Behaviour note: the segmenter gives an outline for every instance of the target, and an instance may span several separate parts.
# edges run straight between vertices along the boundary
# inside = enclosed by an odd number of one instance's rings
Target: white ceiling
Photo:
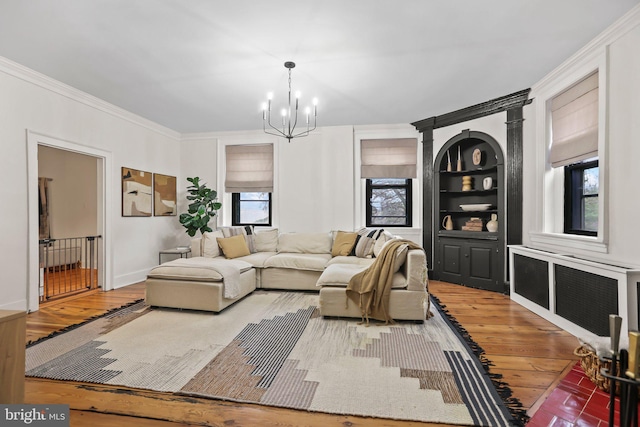
[[[530,87],[637,4],[638,0],[269,0],[0,0],[0,55],[181,133],[257,129],[262,127],[260,107],[268,91],[274,91],[274,107],[286,103],[287,73],[282,63],[290,59],[298,64],[293,71],[293,90],[301,90],[303,105],[314,96],[319,98],[318,126],[408,123],[496,98]]]

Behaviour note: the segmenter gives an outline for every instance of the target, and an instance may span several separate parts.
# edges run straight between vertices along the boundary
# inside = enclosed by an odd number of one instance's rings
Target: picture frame
[[[154,173],[153,177],[154,211],[154,216],[177,216],[177,181],[175,176],[166,175]]]
[[[122,193],[122,217],[150,217],[152,214],[152,173],[128,167],[121,167]]]

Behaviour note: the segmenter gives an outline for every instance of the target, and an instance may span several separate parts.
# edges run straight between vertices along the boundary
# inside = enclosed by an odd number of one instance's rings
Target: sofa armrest
[[[428,283],[427,265],[426,260],[426,255],[424,251],[420,249],[413,249],[408,251],[407,258],[404,267],[404,271],[407,282],[407,290],[418,291],[424,291],[428,289],[427,283]]]
[[[191,256],[194,257],[198,257],[202,256],[201,251],[201,247],[202,239],[201,237],[199,238],[195,238],[191,239],[190,245],[191,249]]]

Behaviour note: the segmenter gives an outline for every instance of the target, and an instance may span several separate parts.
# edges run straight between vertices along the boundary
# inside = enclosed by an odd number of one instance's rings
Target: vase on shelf
[[[453,223],[451,215],[446,215],[443,219],[442,225],[445,230],[452,230],[453,228]]]
[[[447,158],[448,160],[447,165],[447,169],[445,169],[449,172],[452,171],[452,165],[451,161],[450,152],[451,151],[447,150]]]
[[[493,182],[492,177],[488,176],[483,179],[483,186],[484,190],[489,190],[492,188],[493,184]]]
[[[462,160],[461,155],[460,146],[458,146],[458,152],[457,167],[457,171],[462,171]]]
[[[498,228],[497,214],[491,214],[491,220],[487,222],[486,227],[489,232],[495,232],[499,229]]]
[[[461,190],[464,192],[465,191],[471,191],[472,189],[472,177],[470,176],[463,176],[462,179],[462,186]]]

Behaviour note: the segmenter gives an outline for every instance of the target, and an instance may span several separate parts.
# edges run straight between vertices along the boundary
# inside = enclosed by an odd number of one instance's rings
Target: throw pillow
[[[260,230],[255,232],[254,237],[255,247],[257,252],[277,252],[278,236],[278,228],[273,229],[265,230]]]
[[[360,236],[358,237],[355,247],[354,255],[361,258],[371,258],[373,255],[373,250],[375,243],[377,239],[384,230],[382,229],[373,229],[363,228],[356,233]]]
[[[253,226],[229,226],[227,227],[220,227],[225,237],[230,237],[238,235],[243,235],[246,241],[246,242],[251,254],[257,252],[255,247],[254,234]]]
[[[402,244],[396,249],[395,258],[395,268],[394,273],[399,271],[402,268],[406,261],[408,254],[409,247],[408,244]],[[397,239],[393,238],[388,239],[381,250],[382,251],[386,245]]]
[[[345,256],[349,255],[355,244],[358,234],[354,232],[350,232],[338,231],[337,233],[332,247],[331,254],[333,257],[338,256]]]
[[[248,255],[251,255],[245,239],[244,235],[237,235],[232,237],[222,238],[217,238],[218,245],[219,245],[226,258],[230,259]]]
[[[221,230],[215,230],[212,232],[207,232],[203,233],[202,238],[202,244],[201,253],[203,257],[215,257],[220,256],[220,250],[216,239],[225,237],[224,236]]]
[[[404,244],[398,248],[396,252],[395,268],[395,272],[398,272],[402,267],[405,263],[408,255],[408,244]]]
[[[386,242],[393,239],[394,237],[392,234],[387,231],[383,231],[379,236],[376,241],[373,250],[373,257],[378,257],[379,254],[382,248]]]

